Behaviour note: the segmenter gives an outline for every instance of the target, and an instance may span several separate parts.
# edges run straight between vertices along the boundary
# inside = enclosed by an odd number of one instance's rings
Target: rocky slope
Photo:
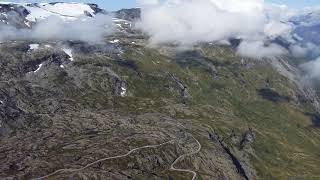
[[[104,44],[94,45],[78,41],[55,42],[51,41],[9,41],[0,43],[0,179],[7,179],[236,179],[317,179],[320,175],[319,168],[320,164],[319,157],[320,138],[318,109],[319,104],[318,97],[310,86],[301,83],[299,72],[290,62],[291,57],[258,60],[239,57],[235,51],[235,47],[211,44],[200,44],[187,51],[176,51],[174,45],[165,45],[155,48],[149,48],[147,37],[131,28],[131,20],[137,19],[137,10],[124,10],[117,13],[117,17],[122,19],[115,19],[118,29],[117,33],[107,37]]]

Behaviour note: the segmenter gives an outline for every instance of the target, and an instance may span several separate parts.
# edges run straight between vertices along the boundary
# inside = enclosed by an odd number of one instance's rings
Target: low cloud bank
[[[320,80],[320,57],[310,62],[306,63],[302,65],[301,64],[301,68],[306,72],[306,77],[307,79],[316,80]]]
[[[282,55],[288,53],[287,50],[280,46],[276,44],[271,44],[267,45],[260,41],[255,41],[251,42],[245,41],[241,43],[238,48],[238,54],[239,54],[246,57],[252,57],[261,59],[262,58],[273,57]]]
[[[302,48],[306,48],[298,44],[292,34],[294,26],[288,20],[298,13],[284,6],[269,4],[262,0],[168,0],[155,0],[149,1],[141,0],[142,13],[141,20],[135,25],[150,36],[150,44],[174,43],[183,46],[191,47],[199,42],[224,42],[230,38],[244,39],[238,49],[238,53],[242,55],[255,58],[259,58],[273,56],[278,56],[287,53],[292,50],[299,56],[303,55]],[[279,37],[292,44],[297,44],[291,49],[286,50],[273,42]]]
[[[213,0],[165,0],[165,1],[149,3],[142,7],[142,14],[141,21],[136,25],[151,36],[151,43],[158,44],[170,42],[174,42],[183,45],[192,45],[198,42],[210,42],[223,40],[234,37],[244,38],[248,36],[259,38],[263,31],[264,21],[263,4],[256,0],[247,0],[239,1],[227,0],[223,1]]]
[[[19,29],[15,27],[4,24],[0,25],[0,41],[9,40],[78,40],[87,42],[92,43],[99,43],[103,42],[103,37],[112,33],[114,29],[114,25],[112,21],[112,17],[107,15],[98,15],[93,18],[85,17],[74,20],[67,21],[60,18],[56,16],[51,16],[45,19],[41,20],[30,29]]]
[[[294,57],[301,58],[313,59],[319,56],[320,56],[320,47],[312,43],[308,42],[309,43],[301,44],[294,44],[289,47],[291,53]]]

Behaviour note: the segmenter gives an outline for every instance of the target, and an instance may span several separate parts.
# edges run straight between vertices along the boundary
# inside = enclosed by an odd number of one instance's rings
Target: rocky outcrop
[[[94,12],[94,14],[106,14],[109,13],[105,10],[100,8],[97,4],[89,3],[88,4]]]
[[[121,79],[119,75],[118,75],[113,71],[109,68],[107,68],[107,72],[108,74],[111,78],[112,83],[113,93],[115,96],[119,96],[123,97],[127,95],[127,86],[125,81]]]
[[[114,12],[116,18],[123,19],[128,21],[132,21],[132,22],[137,20],[141,18],[141,9],[139,8],[133,8],[131,9],[122,9],[118,11]]]
[[[290,101],[290,97],[281,95],[279,93],[272,89],[268,88],[263,88],[258,90],[258,94],[264,98],[265,99],[269,100],[273,102],[286,102]]]
[[[315,110],[319,113],[320,113],[320,99],[315,90],[312,84],[308,80],[304,78],[300,70],[296,67],[290,64],[289,61],[288,57],[280,57],[278,58],[274,58],[266,60],[277,69],[279,73],[288,78],[291,82],[295,84],[298,90],[297,94],[301,97],[300,98],[298,97],[299,100],[307,101],[312,104]]]
[[[244,149],[246,146],[250,146],[250,144],[252,144],[254,142],[255,136],[254,132],[250,127],[249,130],[246,131],[242,136],[242,138],[240,142],[240,150]]]
[[[210,132],[209,134],[209,138],[215,143],[217,143],[223,148],[225,152],[229,157],[232,160],[233,164],[236,168],[238,172],[244,179],[249,180],[249,178],[240,160],[232,153],[231,149],[228,148],[224,143],[222,139],[217,132]]]
[[[169,72],[169,77],[175,82],[180,92],[180,96],[183,104],[186,104],[187,102],[191,97],[188,91],[188,89],[186,85],[177,77],[173,74],[170,74]]]
[[[8,25],[19,28],[30,28],[31,24],[26,18],[26,17],[29,13],[29,11],[23,6],[16,4],[1,4],[1,1],[0,4],[0,24],[4,25]]]

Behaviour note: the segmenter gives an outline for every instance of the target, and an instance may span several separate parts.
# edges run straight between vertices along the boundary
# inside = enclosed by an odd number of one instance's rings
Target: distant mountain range
[[[61,18],[65,20],[72,20],[76,18],[85,16],[92,17],[98,14],[113,14],[117,18],[131,21],[140,18],[140,9],[136,8],[130,9],[124,9],[114,12],[108,12],[100,8],[99,8],[97,4],[69,3],[64,3],[60,2],[54,3],[36,3],[26,4],[4,3],[4,4],[0,2],[0,23],[11,25],[18,27],[29,28],[30,24],[34,23],[39,20],[45,19],[50,16],[56,16]]]
[[[320,10],[314,10],[316,11],[306,12],[298,16],[292,18],[291,21],[292,22],[296,25],[296,28],[294,32],[298,35],[303,38],[303,41],[307,42],[311,42],[317,45],[320,45]]]

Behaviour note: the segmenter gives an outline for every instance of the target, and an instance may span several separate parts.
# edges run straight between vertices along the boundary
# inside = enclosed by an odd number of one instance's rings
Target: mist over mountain
[[[316,8],[307,8],[300,11],[259,0],[165,0],[161,1],[139,1],[141,7],[109,12],[95,4],[58,2],[52,3],[0,3],[0,179],[193,179],[246,179],[315,179],[319,178],[320,116],[320,57],[320,10]]]

